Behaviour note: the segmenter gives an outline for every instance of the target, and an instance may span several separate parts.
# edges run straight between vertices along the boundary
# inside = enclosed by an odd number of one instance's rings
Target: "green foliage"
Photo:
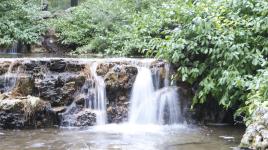
[[[59,37],[63,44],[74,45],[78,47],[77,52],[81,53],[85,52],[99,52],[104,53],[104,50],[111,46],[111,40],[113,35],[112,34],[117,32],[118,28],[124,25],[127,17],[126,13],[131,10],[125,9],[124,5],[123,0],[88,0],[88,1],[77,7],[68,14],[59,19],[52,20],[51,24],[54,25],[59,34]]]
[[[168,60],[177,66],[177,72],[174,78],[180,80],[190,83],[195,87],[195,93],[194,104],[207,102],[208,97],[212,97],[226,108],[239,104],[242,108],[237,112],[246,115],[250,115],[257,105],[266,105],[267,95],[267,84],[264,84],[257,89],[252,88],[257,85],[257,80],[263,80],[262,83],[267,82],[266,70],[267,66],[268,46],[268,2],[264,0],[174,0],[159,1],[139,0],[134,2],[125,0],[88,0],[87,2],[76,8],[70,13],[59,19],[52,21],[51,24],[56,27],[60,38],[64,44],[75,45],[77,48],[75,53],[85,53],[89,52],[122,55],[143,55],[156,57]]]
[[[199,1],[194,3],[186,4],[179,8],[174,9],[175,13],[179,14],[177,20],[180,25],[177,30],[173,30],[170,34],[160,41],[161,48],[153,49],[149,53],[155,53],[158,57],[167,59],[179,65],[177,72],[177,78],[181,79],[197,86],[194,103],[204,103],[210,95],[226,108],[239,104],[246,104],[251,105],[243,113],[253,113],[251,108],[256,102],[263,103],[267,98],[262,93],[258,99],[254,98],[255,102],[251,102],[253,98],[247,94],[252,92],[251,88],[246,86],[255,78],[262,78],[256,75],[259,70],[267,67],[266,63],[268,54],[268,2],[260,0],[251,1],[245,0],[224,0],[220,1]]]
[[[268,69],[262,69],[264,70],[259,70],[257,75],[253,77],[251,75],[251,81],[247,82],[245,85],[245,87],[251,92],[247,95],[247,99],[245,102],[244,106],[239,108],[236,114],[236,116],[241,116],[241,114],[245,116],[246,116],[245,119],[246,124],[250,124],[252,120],[251,119],[250,117],[254,112],[257,108],[268,108]]]
[[[34,2],[29,0],[1,0],[0,3],[0,45],[3,46],[9,46],[16,41],[20,41],[24,43],[28,44],[36,42],[44,30],[45,26],[42,24],[42,20],[40,16],[39,17],[40,11],[40,9],[36,6]]]
[[[69,13],[60,18],[52,20],[49,24],[55,27],[58,33],[58,35],[63,44],[70,45],[77,47],[76,51],[73,53],[104,53],[118,55],[136,55],[141,48],[137,45],[141,42],[139,37],[135,35],[133,27],[138,23],[136,18],[143,14],[143,10],[148,10],[151,4],[155,5],[159,4],[159,0],[142,0],[144,1],[138,0],[134,1],[124,0],[88,0],[76,8],[75,8]]]

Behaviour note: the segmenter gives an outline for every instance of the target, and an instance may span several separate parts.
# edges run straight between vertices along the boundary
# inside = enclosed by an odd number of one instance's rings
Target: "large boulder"
[[[50,127],[57,123],[58,119],[55,115],[55,114],[51,109],[51,108],[50,104],[44,101],[37,97],[28,96],[26,97],[19,97],[5,96],[7,97],[1,99],[0,102],[0,128],[8,129],[25,128],[35,128],[46,127]]]

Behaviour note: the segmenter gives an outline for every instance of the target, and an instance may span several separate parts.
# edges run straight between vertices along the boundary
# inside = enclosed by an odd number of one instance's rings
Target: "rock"
[[[109,71],[115,64],[111,63],[108,63],[104,64],[102,63],[98,65],[96,71],[97,75],[100,76],[104,77],[104,75],[106,75]]]
[[[263,139],[268,139],[268,129],[261,128],[263,129],[260,131],[260,132],[262,136]]]
[[[120,105],[113,103],[115,104],[110,105],[107,109],[107,113],[108,123],[119,123],[127,121],[128,115],[128,106],[126,105]]]
[[[57,38],[55,30],[50,28],[50,30],[49,28],[44,36],[43,35],[44,40],[42,41],[42,45],[48,52],[53,53],[62,53],[64,51],[62,47],[63,46],[58,43],[58,38]]]
[[[14,90],[11,92],[15,95],[18,95],[23,96],[32,95],[32,94],[34,87],[34,80],[29,76],[23,76],[19,78],[16,83]]]
[[[56,76],[51,76],[46,78],[42,80],[35,80],[36,90],[39,94],[39,96],[45,100],[46,100],[50,101],[52,106],[57,106],[68,105],[72,102],[73,98],[73,94],[80,88],[82,87],[85,81],[85,77],[80,75],[68,73],[63,73]]]
[[[53,61],[49,62],[48,67],[51,71],[60,72],[64,72],[67,64],[65,61],[61,60],[51,60]]]
[[[22,100],[16,99],[8,99],[4,100],[1,100],[0,103],[0,111],[4,111],[17,112],[22,112],[20,111],[24,108],[24,104]]]
[[[51,109],[50,104],[44,101],[37,97],[28,96],[26,97],[13,97],[9,96],[9,98],[0,101],[0,128],[8,129],[21,128],[32,128],[43,127],[52,126],[57,122],[57,118],[54,113]]]
[[[268,113],[267,113],[263,115],[264,123],[265,126],[268,126]]]
[[[247,128],[243,137],[241,140],[240,147],[243,147],[255,149],[259,149],[263,150],[268,149],[268,127],[266,123],[267,121],[268,112],[266,108],[259,108],[257,109],[256,109],[252,116],[253,121],[251,123]]]
[[[96,124],[96,114],[94,113],[89,109],[85,109],[79,112],[79,113],[75,115],[76,117],[75,127],[76,126],[80,126],[78,127],[85,126],[92,126]]]
[[[77,62],[71,62],[73,63],[68,63],[66,67],[66,71],[71,72],[78,72],[83,70],[84,68],[85,70],[85,64],[80,64]]]
[[[85,104],[86,96],[84,94],[80,94],[78,95],[73,99],[75,99],[75,103],[78,105],[80,105],[84,106]]]
[[[2,62],[4,63],[0,63],[0,75],[1,75],[5,74],[8,70],[11,63],[9,62]]]
[[[125,96],[119,96],[119,101],[127,101],[127,97]]]
[[[127,90],[131,88],[134,82],[138,71],[136,67],[130,66],[114,66],[114,67],[110,69],[110,71],[104,76],[105,84],[106,82],[107,91],[112,90],[112,91],[120,89],[125,89]]]

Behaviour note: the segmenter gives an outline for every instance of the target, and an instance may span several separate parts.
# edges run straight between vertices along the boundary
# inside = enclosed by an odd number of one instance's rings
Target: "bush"
[[[44,31],[45,27],[42,21],[40,10],[36,4],[32,1],[28,0],[29,1],[21,0],[1,0],[0,5],[0,45],[3,46],[7,46],[7,47],[11,45],[16,41],[21,41],[22,43],[29,44],[37,42],[40,36]]]

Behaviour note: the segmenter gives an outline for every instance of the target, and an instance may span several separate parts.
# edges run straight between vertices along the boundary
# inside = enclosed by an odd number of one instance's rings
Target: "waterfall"
[[[178,123],[178,120],[181,119],[179,105],[178,96],[176,87],[165,87],[160,90],[156,91],[156,100],[158,103],[158,108],[157,119],[159,124],[174,124]]]
[[[164,87],[162,88],[159,87],[160,84],[159,75],[157,75],[154,81],[151,71],[148,67],[140,67],[138,70],[138,74],[134,83],[131,98],[131,103],[129,117],[129,123],[132,124],[173,124],[177,123],[180,117],[180,113],[178,97],[177,91],[176,87],[169,86],[169,65],[165,65],[165,72]],[[156,81],[158,83],[152,83]],[[155,89],[154,85],[157,85]]]
[[[40,92],[34,94],[51,102],[53,108],[59,112],[62,126],[82,126],[103,125],[107,123],[119,123],[126,120],[129,121],[123,123],[138,125],[151,124],[155,125],[172,124],[176,124],[181,117],[180,104],[177,88],[170,85],[170,65],[163,62],[150,59],[87,59],[76,59],[42,58],[37,59],[33,58],[19,58],[17,59],[2,59],[2,73],[0,77],[0,92],[13,92],[17,82],[25,80],[17,80],[24,76],[32,76],[36,89],[32,92]],[[108,99],[106,95],[107,90]],[[71,93],[64,93],[70,91]],[[66,88],[68,91],[64,91]],[[117,66],[122,65],[122,67]]]
[[[86,110],[94,114],[95,114],[96,120],[96,125],[105,125],[106,123],[107,118],[106,109],[107,100],[106,95],[106,88],[105,83],[103,77],[97,75],[96,71],[99,64],[98,62],[92,62],[94,63],[88,62],[90,63],[86,65],[85,73],[87,74],[87,78],[85,82],[80,91],[79,90],[76,94],[84,97],[85,106],[84,104],[84,110]],[[64,114],[63,115],[63,124],[69,126],[73,126],[76,124],[77,114],[80,110],[81,111],[74,101],[68,108]]]
[[[16,61],[12,61],[9,66],[7,72],[1,76],[0,77],[1,78],[3,79],[4,83],[2,88],[1,89],[2,92],[8,92],[12,91],[16,84],[17,80],[18,76],[19,78],[20,69],[19,67],[15,68],[14,66],[16,65]]]
[[[87,107],[93,110],[96,114],[97,125],[104,125],[106,122],[106,88],[104,80],[101,76],[98,76],[96,72],[98,64],[99,63],[93,63],[93,65],[91,67],[91,72],[93,79],[95,82],[94,86],[92,86],[90,91],[93,91],[93,97],[91,96],[88,98],[86,103],[90,105],[86,106]]]
[[[154,99],[154,89],[152,75],[150,69],[143,67],[142,67],[138,69],[138,74],[134,83],[134,84],[131,97],[131,102],[129,123],[133,123],[132,124],[136,123],[141,124],[156,123],[156,117],[157,119],[156,112],[156,102]]]

